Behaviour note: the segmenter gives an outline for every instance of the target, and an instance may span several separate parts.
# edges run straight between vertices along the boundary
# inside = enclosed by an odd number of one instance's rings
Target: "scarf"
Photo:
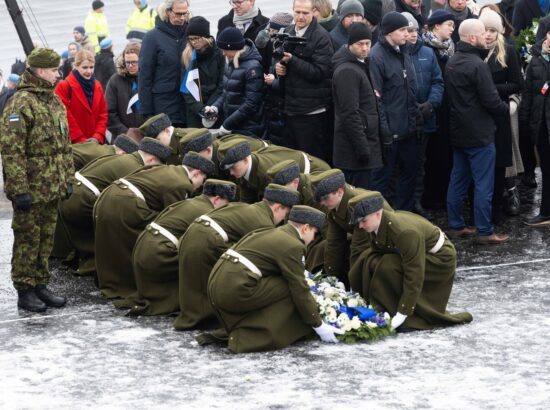
[[[422,1],[417,8],[414,8],[406,4],[401,0],[400,2],[402,7],[413,16],[417,16],[421,14],[421,13]]]
[[[73,73],[78,81],[88,101],[90,108],[92,108],[95,83],[96,80],[94,75],[88,80],[81,76],[81,74],[74,68]]]
[[[233,16],[233,25],[240,30],[243,35],[246,30],[245,29],[245,25],[247,25],[251,23],[253,19],[257,16],[259,12],[258,8],[255,4],[252,9],[248,12],[246,13],[241,16],[239,16],[235,14]]]
[[[542,43],[541,55],[544,60],[548,62],[550,62],[550,48],[546,40]]]
[[[469,10],[467,6],[461,11],[457,11],[451,8],[447,2],[445,5],[444,10],[448,11],[452,14],[454,15],[456,22],[460,22],[468,18],[468,14]]]
[[[451,39],[441,42],[437,37],[432,31],[428,31],[423,34],[422,38],[427,46],[428,45],[435,49],[441,58],[449,58],[453,55],[455,51],[455,47],[454,43]]]

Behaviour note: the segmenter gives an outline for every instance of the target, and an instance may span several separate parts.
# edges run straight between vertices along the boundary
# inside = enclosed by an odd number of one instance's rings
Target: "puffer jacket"
[[[232,61],[225,66],[223,93],[214,104],[223,118],[223,127],[228,130],[245,135],[260,137],[263,133],[263,112],[262,105],[264,90],[263,72],[260,54],[251,40],[246,39],[245,51],[240,55],[237,68]]]

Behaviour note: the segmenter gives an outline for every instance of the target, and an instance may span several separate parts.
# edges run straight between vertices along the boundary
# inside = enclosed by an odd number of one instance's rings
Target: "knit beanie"
[[[503,35],[504,29],[502,19],[500,15],[494,11],[490,9],[486,8],[481,13],[478,18],[484,24],[486,29],[492,28],[496,30]]]
[[[350,26],[348,33],[348,45],[351,45],[359,41],[364,40],[372,40],[372,34],[370,29],[365,23],[355,22]]]
[[[73,28],[73,32],[78,32],[82,34],[83,35],[85,34],[85,30],[83,26],[77,26]]]
[[[402,15],[405,16],[405,17],[409,23],[409,27],[411,27],[411,24],[417,31],[419,28],[419,26],[417,20],[413,17],[411,13],[407,12],[401,12]]]
[[[394,31],[404,27],[408,27],[410,24],[406,17],[399,13],[394,11],[393,11],[386,14],[382,19],[380,27],[382,35],[386,35]]]
[[[186,36],[194,36],[203,37],[207,38],[210,37],[210,24],[208,20],[201,16],[197,16],[191,18],[188,23],[186,31]]]
[[[362,4],[364,9],[364,16],[371,24],[375,25],[379,24],[382,18],[382,0],[362,0]]]
[[[357,0],[346,0],[342,5],[340,9],[339,18],[341,22],[347,15],[354,14],[359,14],[364,17],[364,9],[362,4]]]
[[[245,40],[240,30],[235,27],[226,27],[218,36],[216,42],[218,47],[223,50],[240,50],[244,48],[245,44]]]
[[[98,0],[92,2],[92,8],[94,11],[99,9],[103,7],[104,7],[104,3],[102,1]]]
[[[271,29],[280,30],[281,28],[285,28],[291,24],[293,20],[293,16],[292,15],[288,13],[279,12],[274,14],[271,18],[269,22],[269,28]]]

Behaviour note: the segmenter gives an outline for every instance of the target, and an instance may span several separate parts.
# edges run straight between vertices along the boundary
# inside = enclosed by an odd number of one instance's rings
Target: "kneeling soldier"
[[[162,165],[144,169],[116,181],[102,192],[94,207],[95,247],[95,257],[99,286],[103,294],[108,298],[127,297],[136,291],[131,255],[138,236],[149,223],[167,206],[191,196],[203,183],[206,178],[214,170],[212,162],[192,152],[185,155],[182,166]]]

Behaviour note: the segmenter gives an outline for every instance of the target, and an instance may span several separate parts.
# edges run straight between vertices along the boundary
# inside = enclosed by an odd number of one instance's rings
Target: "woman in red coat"
[[[107,110],[107,106],[102,87],[93,75],[95,60],[93,53],[83,49],[76,54],[74,69],[65,80],[60,82],[57,86],[55,92],[61,99],[66,107],[70,134],[71,143],[80,143],[92,138],[97,140],[102,145],[105,141],[105,137],[108,115]]]

